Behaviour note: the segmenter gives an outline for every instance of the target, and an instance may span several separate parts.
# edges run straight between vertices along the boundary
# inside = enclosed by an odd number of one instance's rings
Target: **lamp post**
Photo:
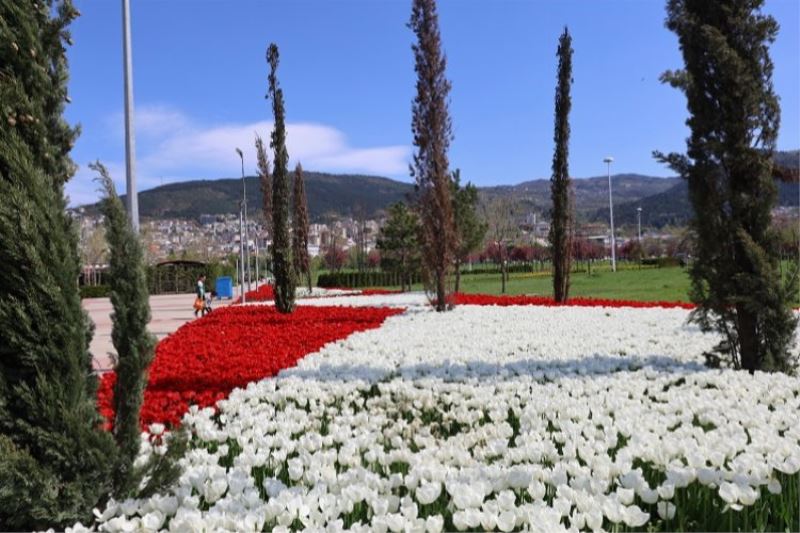
[[[136,186],[135,165],[134,116],[133,102],[131,44],[130,15],[130,9],[129,0],[122,0],[123,28],[124,100],[125,138],[126,178],[126,200],[128,213],[134,232],[139,233],[138,191]]]
[[[238,148],[235,149],[240,158],[241,162],[242,182],[243,190],[242,203],[243,223],[244,227],[243,232],[243,236],[246,242],[244,244],[243,261],[247,268],[243,268],[243,273],[246,272],[247,290],[250,291],[251,274],[251,270],[249,254],[249,246],[247,222],[247,210],[246,187],[243,159],[243,152]]]
[[[255,236],[254,243],[255,241],[255,290],[258,291],[259,277],[259,244],[258,225],[256,225]]]
[[[641,207],[637,207],[637,215],[638,235],[638,241],[641,246],[641,217],[642,209]]]
[[[615,238],[614,220],[613,211],[612,182],[611,184],[610,166],[614,159],[613,157],[607,156],[603,160],[607,165],[609,192],[610,225],[611,231],[611,245],[612,267],[612,272],[616,272],[616,261]]]
[[[245,255],[244,248],[244,239],[243,216],[243,203],[240,202],[239,222],[240,228],[240,242],[239,275],[240,295],[241,303],[245,303],[245,266],[244,259]]]

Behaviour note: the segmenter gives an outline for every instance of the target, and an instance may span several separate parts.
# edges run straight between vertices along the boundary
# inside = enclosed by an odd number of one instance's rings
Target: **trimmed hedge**
[[[110,297],[110,287],[107,285],[96,285],[94,286],[80,286],[80,295],[81,299],[90,298],[95,298]]]
[[[323,288],[343,287],[348,288],[375,287],[388,286],[401,286],[401,275],[395,272],[391,272],[373,271],[374,272],[348,272],[326,273],[318,275],[317,286]],[[410,280],[412,284],[421,282],[421,276],[416,273],[410,275]]]

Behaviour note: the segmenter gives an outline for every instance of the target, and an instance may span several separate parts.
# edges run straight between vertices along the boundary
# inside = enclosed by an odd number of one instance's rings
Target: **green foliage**
[[[274,166],[272,180],[272,191],[273,271],[275,279],[275,306],[281,313],[291,313],[294,308],[295,290],[296,282],[292,262],[288,220],[289,214],[289,198],[288,155],[286,147],[286,139],[283,94],[279,86],[276,73],[279,61],[279,51],[274,43],[269,46],[267,53],[267,60],[270,66],[268,99],[271,97],[274,122],[270,145],[274,152]]]
[[[261,207],[265,221],[267,232],[271,234],[272,220],[272,185],[270,168],[268,155],[261,137],[256,134],[255,144],[257,159],[259,187],[262,197]]]
[[[137,498],[147,498],[166,489],[174,484],[182,472],[179,461],[185,455],[189,445],[189,434],[184,428],[175,428],[168,434],[161,437],[161,445],[166,448],[164,453],[152,453],[141,467],[134,469],[131,487],[136,489],[131,492]]]
[[[692,133],[687,142],[687,155],[655,153],[657,157],[687,179],[694,216],[691,226],[697,237],[696,256],[690,270],[692,281],[691,298],[698,306],[692,317],[705,331],[719,331],[725,338],[715,351],[728,364],[751,371],[760,370],[793,371],[798,361],[789,353],[797,321],[789,305],[790,299],[796,292],[796,278],[789,284],[784,283],[780,271],[778,240],[771,226],[771,209],[776,203],[776,186],[772,177],[773,157],[780,119],[779,103],[772,86],[773,65],[769,55],[769,46],[777,36],[778,26],[772,17],[760,12],[764,0],[727,0],[723,2],[707,2],[696,0],[669,0],[666,26],[677,34],[685,66],[684,71],[668,73],[663,79],[685,92],[690,118],[686,121]]]
[[[309,222],[307,202],[305,192],[302,166],[298,162],[295,172],[293,192],[293,221],[292,242],[293,262],[296,278],[299,279],[305,274],[307,285],[310,292],[312,289],[310,262],[308,251],[308,242]]]
[[[469,254],[475,250],[482,244],[488,229],[488,224],[479,217],[477,210],[479,199],[477,187],[468,182],[463,188],[460,184],[460,170],[458,169],[452,174],[452,190],[454,223],[457,242],[455,254],[456,282],[454,290],[458,293],[460,278],[460,267],[467,258]]]
[[[95,403],[96,381],[88,348],[92,326],[81,307],[77,283],[79,268],[76,230],[67,213],[63,187],[75,168],[68,155],[77,131],[67,125],[62,116],[67,87],[67,67],[65,47],[70,41],[68,25],[78,14],[70,1],[29,3],[0,1],[0,166],[0,262],[4,270],[0,282],[0,414],[0,530],[13,530],[57,528],[88,518],[109,489],[115,449],[111,435],[103,431]]]
[[[113,434],[120,452],[114,476],[114,490],[116,497],[122,498],[132,495],[136,479],[133,464],[140,450],[140,414],[147,378],[147,371],[154,357],[156,338],[146,330],[150,319],[149,294],[144,256],[141,243],[131,225],[123,205],[116,193],[114,184],[105,167],[98,162],[90,165],[91,169],[97,172],[105,193],[103,211],[110,254],[110,297],[113,308],[112,319],[112,341],[116,351],[115,370],[117,378],[114,387],[114,409]]]
[[[420,240],[423,266],[428,288],[433,293],[436,311],[446,311],[450,303],[448,281],[456,246],[448,154],[449,145],[452,138],[452,125],[448,107],[448,96],[452,86],[445,76],[446,58],[441,48],[441,38],[438,26],[438,17],[435,0],[413,0],[411,17],[408,25],[416,35],[418,41],[412,46],[417,77],[415,98],[412,104],[412,132],[416,149],[411,167],[411,175],[416,179],[421,225]]]
[[[403,289],[411,284],[412,277],[419,272],[421,259],[420,257],[418,236],[420,232],[420,222],[416,214],[403,203],[396,203],[389,208],[387,220],[381,229],[377,243],[377,247],[380,251],[381,257],[381,265],[384,270],[401,275],[401,285]]]
[[[80,299],[91,298],[102,298],[110,296],[110,285],[97,285],[95,286],[85,285],[80,287]]]
[[[558,70],[558,79],[555,98],[555,123],[554,140],[555,146],[552,165],[551,190],[553,207],[551,213],[551,223],[549,237],[554,269],[553,276],[554,298],[557,302],[564,302],[568,299],[570,283],[571,245],[574,218],[571,194],[571,182],[568,169],[569,139],[570,133],[569,114],[571,107],[572,57],[571,37],[566,26],[559,40],[557,55],[559,59]]]

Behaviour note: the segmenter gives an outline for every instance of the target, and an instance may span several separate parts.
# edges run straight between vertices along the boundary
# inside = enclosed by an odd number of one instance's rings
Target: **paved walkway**
[[[195,298],[194,294],[171,294],[150,296],[151,318],[148,329],[160,340],[176,330],[185,323],[195,318],[192,306]],[[93,366],[98,372],[104,372],[112,369],[113,365],[110,353],[115,353],[111,338],[112,321],[110,316],[113,309],[109,298],[83,299],[83,306],[88,312],[95,325],[95,332],[90,346],[90,350],[94,357]],[[233,300],[215,300],[214,309],[230,304]]]

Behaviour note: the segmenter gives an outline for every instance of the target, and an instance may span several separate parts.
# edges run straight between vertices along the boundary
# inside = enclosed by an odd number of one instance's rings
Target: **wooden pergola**
[[[197,278],[201,275],[206,273],[207,268],[207,264],[199,261],[183,260],[171,260],[157,263],[155,266],[151,283],[151,294],[180,293],[189,293],[194,292]]]

